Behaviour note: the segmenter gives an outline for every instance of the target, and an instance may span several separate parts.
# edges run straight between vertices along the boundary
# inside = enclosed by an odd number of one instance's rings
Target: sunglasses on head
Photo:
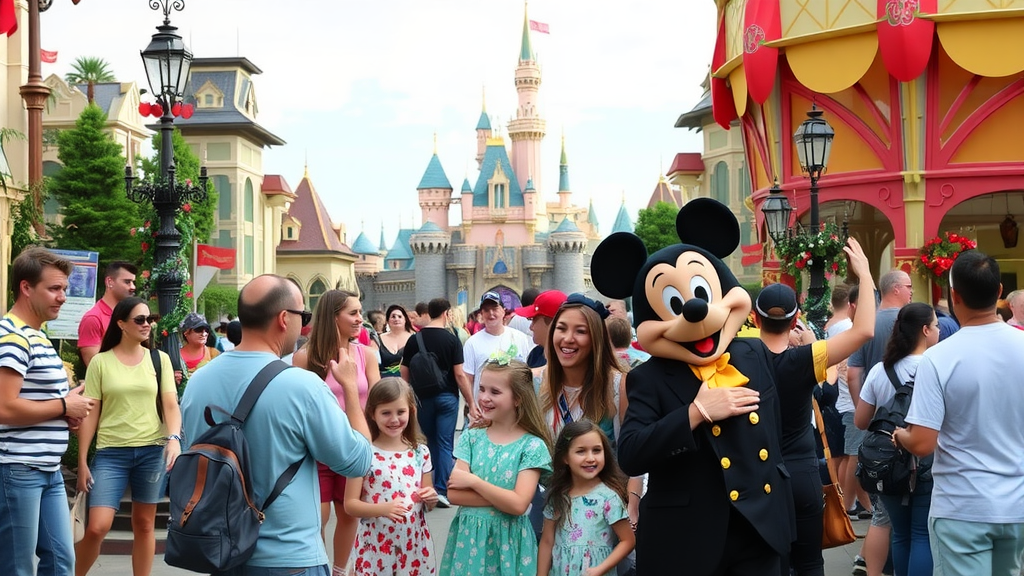
[[[152,315],[147,316],[145,315],[139,315],[132,318],[131,317],[131,321],[140,326],[158,321],[160,316]]]
[[[312,318],[312,312],[307,311],[293,310],[289,309],[285,309],[286,312],[299,315],[301,316],[301,326],[305,327],[309,324]]]

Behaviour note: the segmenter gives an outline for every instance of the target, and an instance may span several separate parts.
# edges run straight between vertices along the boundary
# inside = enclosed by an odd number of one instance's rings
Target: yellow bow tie
[[[725,353],[713,364],[701,366],[690,365],[691,370],[702,382],[707,381],[709,388],[724,387],[736,387],[746,385],[750,380],[740,372],[733,366],[729,364],[730,357],[730,353]]]

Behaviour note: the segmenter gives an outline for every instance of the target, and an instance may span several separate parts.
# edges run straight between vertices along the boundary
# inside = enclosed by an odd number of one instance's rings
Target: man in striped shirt
[[[74,556],[68,504],[60,468],[61,457],[67,448],[69,425],[75,428],[94,406],[95,401],[82,396],[80,387],[71,391],[61,359],[41,329],[43,323],[56,318],[65,300],[71,263],[42,248],[29,247],[12,262],[12,284],[15,290],[13,307],[0,321],[0,575],[31,576],[35,573],[33,554],[38,555],[38,574],[71,575],[74,569]]]

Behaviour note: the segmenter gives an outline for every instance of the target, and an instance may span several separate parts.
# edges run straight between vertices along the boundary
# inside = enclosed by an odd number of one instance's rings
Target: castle
[[[558,289],[568,293],[590,290],[589,254],[600,238],[592,204],[587,208],[573,205],[564,136],[562,142],[556,202],[546,202],[540,148],[546,133],[546,121],[541,117],[538,101],[542,73],[532,46],[528,17],[524,14],[522,40],[514,77],[519,106],[506,128],[511,150],[499,130],[494,130],[484,104],[475,130],[477,146],[476,162],[479,173],[474,184],[465,178],[457,195],[444,171],[435,148],[417,188],[422,226],[417,229],[401,229],[393,246],[386,248],[383,232],[377,245],[362,231],[350,247],[357,256],[355,267],[356,281],[363,296],[363,309],[375,309],[394,303],[409,305],[441,296],[473,310],[484,291],[499,291],[507,307],[519,306],[519,295],[525,288]],[[453,204],[461,211],[461,224],[449,227],[449,214]],[[620,215],[616,223],[632,231],[628,216]]]

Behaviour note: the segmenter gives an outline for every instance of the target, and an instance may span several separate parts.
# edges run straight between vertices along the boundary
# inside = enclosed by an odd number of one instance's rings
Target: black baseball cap
[[[756,299],[755,308],[758,315],[762,317],[774,320],[784,320],[793,318],[799,310],[796,295],[793,289],[784,284],[778,283],[764,287]]]

